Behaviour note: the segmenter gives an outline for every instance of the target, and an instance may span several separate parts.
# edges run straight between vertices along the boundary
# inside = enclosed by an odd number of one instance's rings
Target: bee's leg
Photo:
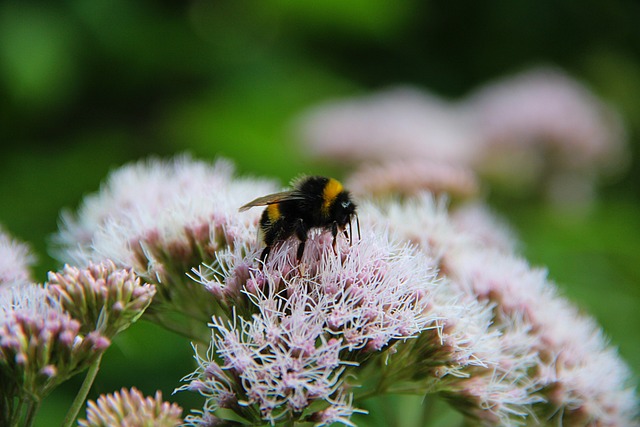
[[[299,262],[301,259],[304,252],[304,250],[306,242],[307,241],[303,240],[299,243],[297,251],[297,261]]]
[[[261,266],[265,263],[268,256],[270,252],[271,248],[271,246],[269,245],[267,245],[262,252],[260,256],[260,260],[261,262],[260,266]]]
[[[302,220],[298,220],[295,227],[295,233],[296,237],[300,240],[297,251],[297,261],[299,262],[303,255],[306,242],[307,238],[308,229],[307,228]]]
[[[347,237],[349,241],[349,245],[351,246],[352,241],[351,237],[353,233],[352,232],[351,218],[349,218],[349,227],[347,232],[347,228],[345,227],[343,231],[345,236],[346,237]]]
[[[336,241],[338,230],[338,226],[337,222],[333,222],[331,231],[332,233],[333,240],[332,243],[332,247],[335,255],[336,253],[337,255],[336,246]]]

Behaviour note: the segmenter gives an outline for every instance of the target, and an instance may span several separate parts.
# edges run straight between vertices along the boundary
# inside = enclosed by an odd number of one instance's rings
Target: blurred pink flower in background
[[[502,189],[523,193],[540,192],[557,205],[587,206],[593,197],[598,178],[618,171],[626,165],[626,137],[619,115],[579,83],[560,71],[552,68],[540,68],[489,84],[457,102],[448,102],[417,88],[395,88],[359,98],[328,102],[310,109],[296,121],[296,132],[312,156],[359,165],[352,179],[356,187],[377,192],[415,193],[417,187],[431,191],[450,191],[453,197],[466,198],[478,195],[477,184],[471,185],[477,175]],[[413,181],[406,178],[411,175],[416,176]]]
[[[296,125],[300,136],[312,155],[322,158],[351,163],[372,160],[378,161],[422,158],[434,161],[462,165],[469,164],[478,155],[473,151],[480,148],[470,121],[458,111],[456,104],[412,87],[397,87],[359,98],[327,102],[311,109],[300,117]]]
[[[31,281],[31,275],[30,268],[36,259],[32,254],[29,246],[14,239],[5,232],[0,225],[0,286],[4,284],[9,284],[17,282]]]
[[[617,172],[627,164],[626,137],[620,116],[614,109],[600,100],[584,86],[559,70],[551,68],[540,68],[488,84],[473,93],[462,105],[468,112],[483,143],[476,165],[481,173],[498,178],[503,182],[535,187],[541,185],[551,199],[559,203],[580,203],[590,201],[598,177]]]
[[[380,195],[384,196],[389,194],[414,195],[424,191],[428,191],[437,194],[448,194],[454,197],[464,199],[471,198],[478,195],[480,188],[479,180],[473,171],[469,168],[448,163],[421,159],[390,161],[379,164],[364,164],[349,177],[346,183],[352,194],[373,197]]]

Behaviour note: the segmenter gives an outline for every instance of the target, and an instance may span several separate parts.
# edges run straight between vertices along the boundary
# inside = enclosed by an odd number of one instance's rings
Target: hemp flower
[[[615,110],[600,100],[585,87],[560,71],[542,67],[489,84],[457,102],[449,102],[417,88],[394,88],[358,98],[326,102],[309,110],[296,123],[297,133],[311,155],[357,166],[353,181],[357,190],[360,185],[377,194],[397,189],[401,194],[414,193],[419,189],[430,191],[452,190],[452,195],[476,195],[477,185],[469,186],[478,177],[500,184],[502,189],[523,192],[540,191],[558,205],[571,203],[575,206],[585,205],[593,195],[597,177],[611,174],[625,166],[625,134],[620,117]]]
[[[352,426],[349,417],[357,410],[351,406],[353,395],[351,388],[363,380],[357,374],[369,366],[375,367],[369,379],[387,391],[382,381],[414,379],[415,370],[406,368],[407,352],[402,348],[415,348],[414,342],[429,343],[440,351],[439,355],[419,354],[431,358],[420,363],[441,366],[452,372],[474,365],[485,366],[480,355],[490,322],[486,308],[474,301],[461,301],[460,293],[452,292],[444,280],[438,280],[430,260],[410,247],[391,240],[382,227],[365,231],[361,240],[349,246],[344,237],[338,239],[338,254],[333,253],[329,232],[311,233],[300,265],[295,260],[295,246],[290,240],[276,247],[262,268],[246,268],[247,259],[228,260],[226,274],[212,275],[210,282],[216,282],[221,276],[234,279],[233,287],[249,299],[253,307],[238,307],[229,321],[214,316],[212,322],[212,341],[206,356],[195,355],[199,368],[184,379],[188,384],[180,388],[197,392],[208,398],[203,410],[186,418],[193,426],[200,425],[207,416],[220,416],[218,409],[227,409],[250,421],[274,423],[289,420],[313,420],[324,426],[336,421]],[[440,377],[420,378],[423,391],[440,381]],[[233,275],[234,265],[244,270],[241,275]],[[201,282],[206,286],[214,286],[202,277]],[[240,276],[244,280],[240,286],[236,282]],[[388,363],[380,363],[384,354]],[[224,291],[225,282],[217,285]]]
[[[356,162],[396,160],[410,160],[423,159],[431,162],[462,166],[471,164],[481,146],[467,115],[461,113],[456,105],[426,92],[410,87],[395,87],[371,95],[353,99],[330,101],[318,106],[303,114],[296,124],[298,133],[312,155],[342,162]]]
[[[34,257],[31,252],[28,246],[13,239],[0,227],[0,286],[4,284],[10,284],[16,282],[25,282],[31,280],[31,275],[29,268],[34,261]]]
[[[5,422],[20,415],[12,411],[18,411],[20,406],[14,407],[12,402],[14,396],[23,399],[27,398],[33,401],[39,401],[65,380],[86,368],[104,352],[110,344],[109,340],[97,332],[92,332],[86,335],[80,334],[80,324],[63,311],[61,307],[52,300],[46,290],[37,285],[22,284],[0,288],[0,375],[2,379],[3,387],[13,387],[12,394],[4,396],[10,400],[6,405],[11,412],[2,415],[6,417]]]
[[[353,194],[370,196],[387,195],[414,195],[420,192],[427,191],[438,194],[446,193],[456,198],[465,199],[476,196],[479,192],[479,182],[473,170],[466,167],[440,162],[435,162],[425,159],[413,159],[411,160],[390,160],[376,166],[365,164],[355,171],[348,179],[347,186]]]
[[[489,210],[487,206],[479,202],[467,203],[450,210],[449,215],[449,221],[456,231],[462,235],[466,235],[474,242],[473,244],[482,247],[488,247],[503,253],[515,253],[518,246],[516,235],[514,231],[507,225],[505,221]],[[445,199],[439,198],[444,201]]]
[[[470,96],[464,106],[475,123],[475,127],[484,144],[475,163],[483,174],[503,180],[510,185],[533,186],[540,182],[555,202],[579,201],[577,197],[587,198],[591,196],[594,177],[600,174],[614,172],[624,166],[625,152],[625,135],[620,118],[614,109],[599,100],[588,89],[559,70],[551,68],[538,68],[485,85]]]
[[[151,302],[155,292],[155,286],[140,283],[140,279],[129,269],[118,269],[112,261],[108,260],[100,264],[91,264],[85,269],[81,269],[67,265],[59,272],[50,272],[47,289],[70,315],[81,323],[83,334],[95,330],[110,338],[128,327],[140,317]]]
[[[154,160],[132,164],[112,172],[99,193],[86,197],[76,215],[65,213],[56,239],[59,259],[73,265],[85,265],[110,259],[119,267],[132,269],[144,281],[155,285],[157,292],[151,305],[144,316],[168,328],[200,340],[198,333],[217,309],[214,295],[187,277],[186,273],[203,263],[213,263],[220,252],[256,243],[256,226],[260,213],[256,211],[238,215],[237,210],[244,202],[276,189],[270,182],[244,178],[240,179],[233,178],[233,166],[222,159],[212,164],[184,157],[166,161]],[[171,312],[183,315],[179,322],[170,316]]]
[[[171,404],[162,400],[162,393],[158,390],[154,397],[146,397],[134,387],[129,390],[122,388],[120,392],[107,395],[100,395],[96,401],[89,401],[87,407],[87,419],[79,420],[78,425],[82,427],[145,427],[149,426],[160,427],[175,427],[182,424],[182,409],[175,403]]]
[[[479,399],[501,396],[508,403],[517,397],[521,407],[509,405],[513,415],[529,413],[543,423],[567,422],[578,425],[631,425],[638,400],[630,383],[630,370],[607,343],[599,327],[558,294],[557,287],[547,279],[545,270],[532,268],[504,244],[504,238],[486,239],[486,233],[492,228],[488,221],[479,234],[444,214],[442,205],[427,195],[399,204],[391,203],[381,208],[374,209],[361,205],[361,216],[372,216],[375,221],[381,221],[380,215],[386,212],[391,220],[390,230],[420,245],[421,249],[437,259],[441,275],[449,280],[451,285],[472,299],[490,304],[492,325],[487,331],[500,333],[494,357],[486,354],[484,358],[495,373],[477,371],[448,384],[443,393],[456,407],[463,406],[464,412],[490,424],[506,425],[505,418],[486,419],[493,411],[483,412],[477,408],[496,408],[485,404],[478,406]],[[509,384],[513,385],[508,393],[500,390]]]

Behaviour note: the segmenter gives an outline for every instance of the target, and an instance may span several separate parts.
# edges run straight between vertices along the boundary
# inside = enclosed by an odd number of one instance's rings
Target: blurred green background
[[[57,227],[60,209],[77,207],[84,194],[96,191],[108,172],[121,164],[151,155],[170,155],[187,151],[200,158],[230,157],[242,173],[275,176],[285,182],[302,171],[341,175],[339,168],[310,161],[290,133],[291,120],[305,108],[328,98],[358,95],[399,83],[413,84],[454,100],[491,79],[543,63],[558,65],[620,111],[629,131],[632,156],[631,166],[624,174],[601,186],[599,199],[591,211],[581,216],[553,210],[539,200],[491,195],[488,202],[513,225],[522,239],[522,251],[533,264],[545,266],[566,295],[597,318],[637,375],[640,371],[640,163],[637,158],[640,127],[640,3],[635,0],[593,1],[444,1],[326,0],[320,3],[285,0],[241,1],[188,1],[72,0],[64,2],[2,1],[0,7],[0,222],[14,236],[31,244],[38,256],[37,279],[45,281],[46,271],[59,267],[47,254],[48,240]],[[118,339],[107,355],[91,396],[134,385],[149,394],[161,388],[166,398],[193,367],[189,342],[141,321]],[[81,379],[77,378],[62,386],[45,403],[38,420],[39,426],[58,425]],[[181,393],[171,398],[186,407],[198,405],[198,397]],[[371,425],[392,425],[379,410],[372,418]]]

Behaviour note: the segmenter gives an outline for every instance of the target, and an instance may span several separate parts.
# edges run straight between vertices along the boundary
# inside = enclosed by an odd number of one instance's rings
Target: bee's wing
[[[302,198],[299,192],[294,190],[292,191],[286,191],[272,194],[257,198],[254,200],[240,207],[239,210],[240,212],[245,211],[252,207],[257,206],[261,206],[273,204],[289,200],[298,200]]]

